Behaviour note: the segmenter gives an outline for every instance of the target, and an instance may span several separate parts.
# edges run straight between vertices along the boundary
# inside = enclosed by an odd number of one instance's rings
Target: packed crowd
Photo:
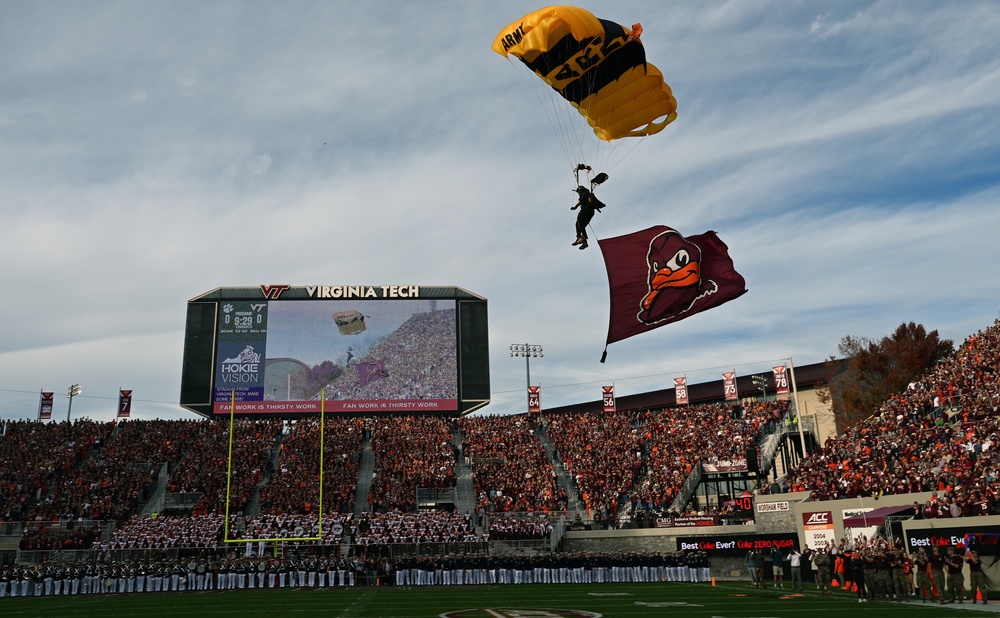
[[[64,523],[60,522],[30,522],[24,530],[18,545],[19,549],[27,551],[41,551],[84,549],[89,549],[100,536],[100,530],[96,522],[70,520]]]
[[[70,474],[61,477],[41,499],[35,510],[35,516],[48,520],[73,518],[126,520],[148,499],[156,485],[162,465],[178,462],[192,442],[192,436],[182,428],[193,424],[189,422],[180,427],[176,421],[124,421],[117,424],[111,437],[95,447],[81,465],[71,470]]]
[[[557,486],[556,473],[539,439],[534,433],[532,424],[526,416],[480,416],[462,419],[459,423],[463,441],[463,453],[466,464],[471,466],[479,505],[482,509],[497,512],[520,511],[566,511],[568,499],[566,491]]]
[[[114,428],[113,423],[100,423],[85,419],[67,423],[42,423],[20,420],[4,422],[3,437],[0,441],[0,521],[14,521],[30,519],[51,519],[50,509],[35,509],[35,504],[48,494],[51,487],[64,481],[87,458],[91,451],[109,439]]]
[[[476,534],[469,515],[445,511],[433,511],[411,512],[390,511],[378,513],[365,513],[351,523],[351,533],[355,543],[363,547],[373,545],[478,542],[487,539]]]
[[[446,488],[455,486],[455,453],[453,424],[443,417],[382,417],[369,419],[370,443],[375,455],[375,469],[369,496],[369,511],[376,512],[397,510],[410,513],[416,509],[416,488]]]
[[[340,544],[350,516],[340,513],[325,514],[320,522],[320,514],[316,512],[304,514],[264,514],[245,518],[243,531],[237,529],[231,533],[231,538],[248,540],[259,539],[320,538],[316,543],[327,546]],[[246,552],[252,552],[253,548],[252,544],[247,547]],[[262,549],[259,544],[257,549]]]
[[[621,499],[632,491],[636,478],[642,467],[643,436],[636,425],[637,413],[633,412],[601,413],[545,416],[542,421],[546,436],[556,448],[563,463],[576,482],[581,498],[595,519],[616,518]]]
[[[320,447],[319,419],[301,419],[291,423],[281,442],[277,468],[261,491],[261,505],[264,512],[272,514],[311,514],[315,516],[319,509]],[[352,511],[354,506],[358,472],[365,430],[363,420],[347,418],[326,418],[323,430],[323,513],[339,513]]]
[[[615,518],[623,509],[663,513],[698,462],[737,465],[759,434],[785,419],[788,402],[745,401],[737,414],[730,405],[695,405],[679,409],[567,415],[475,417],[454,421],[436,417],[328,419],[324,429],[323,507],[325,544],[336,545],[347,532],[362,546],[396,543],[479,542],[489,539],[546,539],[552,532],[545,518],[504,517],[507,512],[563,512],[569,503],[543,444],[552,444],[554,460],[565,465],[594,520]],[[98,423],[84,419],[68,423],[6,422],[0,444],[0,520],[37,522],[113,519],[121,523],[111,539],[96,540],[94,527],[28,526],[22,537],[22,549],[67,549],[90,544],[99,549],[217,547],[226,505],[229,424],[210,421],[133,421]],[[965,340],[954,356],[943,361],[880,406],[871,417],[808,456],[782,482],[787,491],[808,491],[817,500],[929,491],[935,495],[913,508],[915,517],[938,518],[1000,513],[1000,458],[997,454],[1000,424],[1000,321]],[[310,536],[318,531],[319,422],[313,419],[287,423],[277,420],[238,420],[234,425],[230,510],[247,526],[233,528],[243,538]],[[478,535],[466,515],[416,513],[416,488],[454,488],[457,451],[471,467],[480,509],[491,513],[490,526]],[[202,494],[193,516],[136,516],[166,470],[169,492]],[[354,520],[331,515],[354,511],[361,454],[367,436],[376,459],[366,514]],[[445,316],[453,311],[414,315],[412,328]],[[243,518],[259,488],[262,516]]]
[[[342,374],[324,388],[330,399],[347,400],[440,399],[457,399],[456,328],[455,309],[447,309],[415,314],[395,331],[375,346],[362,358],[357,360]],[[357,367],[360,363],[384,362],[385,372],[376,379],[361,380]]]
[[[229,453],[230,441],[228,422],[205,422],[200,429],[198,441],[171,475],[171,486],[183,493],[203,493],[195,506],[195,512],[200,514],[224,513],[228,490],[230,512],[242,510],[248,505],[262,479],[272,468],[271,456],[283,423],[279,420],[260,420],[236,419],[233,425],[232,454]],[[227,487],[227,477],[231,472],[231,479]]]
[[[668,510],[693,468],[702,461],[737,469],[747,469],[746,450],[754,448],[758,433],[783,421],[788,408],[788,401],[745,400],[743,405],[735,408],[730,404],[709,404],[686,406],[681,415],[675,410],[649,410],[642,413],[639,419],[639,425],[643,434],[646,474],[631,495],[631,510],[657,511],[662,512]]]
[[[1000,326],[999,322],[964,341],[954,356],[939,363],[932,369],[911,383],[905,391],[890,398],[870,417],[848,430],[844,436],[828,439],[822,448],[811,454],[782,482],[787,491],[810,491],[813,499],[821,500],[932,491],[939,492],[940,498],[923,505],[922,515],[931,518],[995,513],[998,508],[996,480],[1000,477],[1000,461],[996,446],[1000,426]]]
[[[187,515],[175,516],[165,515],[151,516],[135,515],[116,528],[111,538],[105,541],[95,540],[92,548],[102,550],[139,549],[149,549],[162,550],[180,548],[213,548],[219,545],[226,518],[223,514],[206,514],[204,515]]]
[[[553,531],[553,526],[549,518],[534,514],[518,514],[518,516],[508,513],[506,514],[496,514],[489,519],[488,538],[495,540],[538,540],[551,538]]]

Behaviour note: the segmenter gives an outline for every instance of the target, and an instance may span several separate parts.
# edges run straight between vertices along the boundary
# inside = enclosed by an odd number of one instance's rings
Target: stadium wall
[[[842,521],[848,517],[888,506],[909,506],[916,502],[923,504],[932,498],[932,492],[818,502],[807,501],[809,492],[794,493],[755,497],[755,522],[746,525],[616,530],[566,531],[563,542],[563,551],[607,553],[649,552],[672,553],[679,550],[679,539],[726,537],[739,536],[747,539],[792,533],[798,536],[797,546],[800,550],[816,543],[807,543],[815,534],[839,541],[848,535]],[[929,544],[944,547],[958,544],[966,534],[981,534],[987,545],[981,549],[986,577],[991,590],[1000,589],[1000,516],[907,520],[901,523],[902,537],[908,553],[915,551],[920,544]],[[712,577],[722,580],[748,580],[745,551],[742,555],[710,555]],[[873,535],[879,530],[874,526],[868,529],[854,530]],[[802,573],[806,583],[812,581],[812,573]],[[964,571],[967,590],[969,580],[967,566]]]
[[[788,534],[797,532],[791,502],[807,498],[808,494],[803,492],[795,494],[783,494],[776,496],[755,496],[756,521],[745,525],[617,530],[566,531],[564,535],[564,550],[571,552],[579,551],[605,553],[649,552],[670,553],[678,551],[680,538],[700,537],[708,540],[717,537],[745,537],[751,540],[754,536]],[[749,580],[745,559],[747,551],[735,556],[710,555],[712,576],[721,580]],[[780,506],[760,506],[775,504]]]

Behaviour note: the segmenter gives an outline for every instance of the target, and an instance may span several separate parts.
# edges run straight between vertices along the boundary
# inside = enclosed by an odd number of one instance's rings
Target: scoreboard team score
[[[298,286],[272,284],[241,288],[218,288],[189,300],[188,306],[180,405],[207,417],[230,415],[260,417],[315,415],[322,412],[337,415],[408,414],[464,415],[489,403],[487,299],[460,288],[410,285]]]

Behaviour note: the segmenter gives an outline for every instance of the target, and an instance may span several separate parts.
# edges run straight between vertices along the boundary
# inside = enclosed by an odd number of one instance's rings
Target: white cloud
[[[748,282],[749,294],[718,309],[611,346],[607,364],[598,363],[607,327],[607,279],[596,245],[584,252],[573,249],[573,178],[531,89],[489,45],[499,28],[538,6],[527,3],[304,3],[279,7],[222,2],[209,5],[9,4],[0,31],[0,192],[2,280],[9,294],[0,312],[0,417],[32,417],[40,388],[60,392],[77,381],[87,389],[73,409],[100,415],[119,387],[134,389],[138,414],[176,415],[186,299],[219,286],[269,282],[458,285],[489,297],[493,412],[522,410],[524,363],[507,355],[510,342],[541,343],[547,354],[531,366],[547,407],[597,398],[599,384],[614,381],[622,394],[667,386],[674,373],[708,381],[725,368],[756,372],[791,354],[799,364],[823,361],[845,335],[881,336],[903,321],[916,321],[959,341],[997,317],[991,264],[996,262],[997,199],[1000,8],[993,2],[966,2],[960,12],[936,3],[856,2],[825,5],[780,2],[612,3],[591,10],[622,23],[643,22],[647,55],[663,70],[679,101],[679,119],[661,134],[644,140],[614,170],[599,194],[610,206],[593,221],[596,237],[608,237],[663,223],[690,235],[716,229]]]

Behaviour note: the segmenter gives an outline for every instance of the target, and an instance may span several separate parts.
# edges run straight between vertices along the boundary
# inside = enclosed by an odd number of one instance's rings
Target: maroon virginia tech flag
[[[388,373],[385,367],[385,361],[380,360],[372,362],[360,362],[355,365],[358,372],[359,380],[359,386],[363,387],[378,380],[388,377]]]
[[[726,246],[713,231],[685,238],[672,228],[665,226],[655,226],[638,232],[599,241],[608,274],[611,301],[607,344],[677,321],[732,300],[746,293],[745,280],[734,268]]]

